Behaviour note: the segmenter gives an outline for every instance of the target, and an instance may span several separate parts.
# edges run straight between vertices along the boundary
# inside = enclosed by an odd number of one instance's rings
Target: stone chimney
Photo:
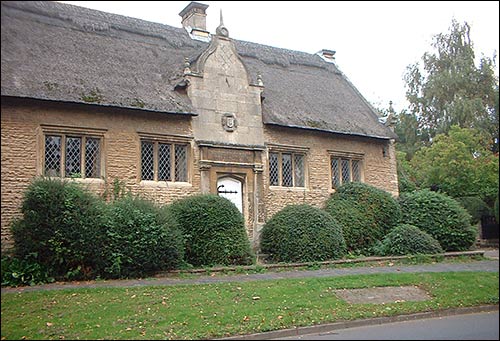
[[[335,61],[335,55],[336,51],[324,49],[316,53],[321,57],[321,58],[328,62],[334,63]]]
[[[188,6],[183,9],[179,14],[182,18],[182,25],[187,31],[193,39],[205,40],[209,39],[210,35],[206,28],[206,10],[208,7],[208,5],[196,2],[191,2]]]

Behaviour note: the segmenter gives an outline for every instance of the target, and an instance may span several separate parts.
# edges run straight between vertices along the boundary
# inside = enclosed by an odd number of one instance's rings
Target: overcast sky
[[[214,34],[219,22],[219,11],[222,10],[225,25],[231,38],[267,45],[310,53],[315,53],[323,49],[335,50],[337,66],[375,107],[387,109],[390,99],[394,102],[395,111],[399,111],[407,107],[403,77],[407,66],[420,61],[423,54],[432,51],[431,43],[434,35],[448,32],[454,17],[459,23],[468,22],[471,27],[471,35],[477,60],[482,55],[492,58],[499,52],[499,1],[493,1],[344,1],[197,1],[209,5],[207,12],[207,30]],[[191,1],[61,1],[76,5],[128,16],[181,28],[181,19],[178,13],[188,5]],[[498,57],[496,57],[496,74],[498,77]]]

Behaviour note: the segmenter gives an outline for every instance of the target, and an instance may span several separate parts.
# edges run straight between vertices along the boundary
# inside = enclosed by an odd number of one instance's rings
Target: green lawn
[[[382,274],[300,279],[224,283],[204,285],[156,286],[125,288],[84,289],[1,294],[1,338],[6,339],[190,339],[211,338],[346,320],[437,310],[445,308],[499,303],[499,282],[498,273],[472,272],[449,273]],[[361,288],[377,286],[397,286],[416,285],[428,292],[433,298],[429,301],[382,304],[349,304],[337,298],[332,290],[346,288]]]

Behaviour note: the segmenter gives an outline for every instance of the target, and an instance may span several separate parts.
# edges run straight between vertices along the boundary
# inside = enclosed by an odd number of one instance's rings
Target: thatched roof
[[[56,2],[30,2],[5,1],[1,5],[1,96],[24,97],[57,101],[84,103],[175,113],[197,113],[187,95],[173,89],[182,79],[185,57],[196,58],[207,47],[207,43],[191,39],[184,29]],[[254,81],[259,72],[262,76],[265,88],[262,109],[264,123],[387,139],[396,137],[389,128],[378,122],[378,118],[373,109],[335,65],[325,61],[317,55],[266,46],[254,43],[235,40],[236,48]]]

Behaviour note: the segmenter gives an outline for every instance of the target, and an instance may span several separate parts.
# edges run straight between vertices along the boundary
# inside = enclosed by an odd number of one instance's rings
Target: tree
[[[395,132],[398,136],[396,147],[397,150],[405,153],[406,160],[411,160],[416,151],[425,145],[423,141],[429,141],[425,131],[420,130],[418,118],[415,113],[404,110],[396,116],[397,121],[395,127]]]
[[[404,78],[407,90],[406,95],[409,102],[411,113],[417,117],[420,129],[428,131],[430,138],[442,133],[447,133],[454,124],[464,128],[475,128],[489,137],[486,141],[488,148],[494,152],[498,152],[498,79],[494,73],[494,60],[482,55],[479,66],[475,66],[475,55],[470,35],[470,26],[466,22],[462,25],[453,19],[449,34],[439,34],[435,36],[432,45],[435,49],[434,53],[427,52],[422,56],[423,66],[418,63],[408,66]]]
[[[476,129],[461,128],[455,125],[451,127],[448,134],[437,134],[431,146],[423,148],[416,152],[411,162],[418,185],[422,188],[435,188],[453,197],[478,196],[492,207],[498,189],[499,181],[499,170],[498,155],[493,154],[486,148],[483,135]]]

